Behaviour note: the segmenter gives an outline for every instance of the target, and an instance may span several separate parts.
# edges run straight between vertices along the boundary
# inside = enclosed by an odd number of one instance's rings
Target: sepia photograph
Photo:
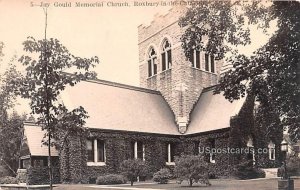
[[[0,0],[0,190],[25,190],[29,189],[46,190],[174,190],[192,190],[196,189],[217,190],[300,190],[300,1],[204,0],[24,0]]]

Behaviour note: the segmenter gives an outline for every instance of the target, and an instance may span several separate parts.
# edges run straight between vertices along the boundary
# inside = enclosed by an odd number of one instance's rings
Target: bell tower
[[[180,38],[184,32],[184,28],[180,28],[178,24],[178,19],[185,14],[186,8],[182,6],[175,6],[165,15],[155,15],[153,20],[149,26],[140,25],[138,28],[139,64],[140,80],[140,86],[149,89],[160,91],[174,113],[179,132],[183,134],[186,132],[190,119],[190,114],[201,93],[203,88],[209,87],[217,84],[222,64],[222,61],[215,61],[214,56],[203,52],[195,50],[192,61],[187,60],[182,49]]]

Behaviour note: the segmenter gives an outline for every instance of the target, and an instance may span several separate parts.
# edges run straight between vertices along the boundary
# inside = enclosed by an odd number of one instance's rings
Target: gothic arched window
[[[275,145],[271,140],[268,145],[269,153],[269,159],[271,160],[275,160]]]
[[[172,64],[171,46],[171,45],[168,40],[165,40],[162,47],[162,71],[170,69]]]
[[[148,77],[150,77],[156,74],[157,74],[157,55],[154,49],[155,48],[151,48],[148,53]]]

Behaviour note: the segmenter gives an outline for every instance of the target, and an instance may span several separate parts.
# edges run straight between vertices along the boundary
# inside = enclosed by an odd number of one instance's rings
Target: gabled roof
[[[213,88],[209,88],[203,90],[198,101],[195,106],[190,117],[190,123],[187,130],[186,135],[199,133],[216,130],[222,129],[230,127],[230,118],[238,114],[243,105],[245,101],[245,98],[242,98],[231,103],[221,94],[213,94]]]
[[[42,141],[45,133],[44,132],[40,126],[35,125],[31,123],[24,123],[24,128],[25,142],[23,143],[27,143],[29,150],[31,156],[48,156],[48,148],[47,146],[42,144]],[[58,156],[58,151],[53,147],[51,147],[51,155],[54,156]]]
[[[90,128],[120,131],[127,131],[147,133],[165,134],[172,135],[179,135],[178,129],[176,125],[174,115],[167,103],[159,92],[147,89],[100,80],[93,81],[83,81],[77,84],[73,87],[69,87],[62,93],[61,98],[66,107],[70,109],[73,109],[79,106],[83,106],[88,113],[89,117],[87,120],[86,126]]]

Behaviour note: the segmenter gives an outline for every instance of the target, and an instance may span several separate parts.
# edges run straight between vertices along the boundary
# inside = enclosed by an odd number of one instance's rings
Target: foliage
[[[153,177],[153,181],[158,182],[160,184],[167,184],[169,179],[173,176],[171,174],[169,170],[170,169],[165,168],[163,168],[158,171],[159,172],[154,173]]]
[[[232,51],[232,55],[227,61],[234,67],[223,75],[215,92],[217,93],[224,92],[224,96],[231,101],[238,99],[248,93],[255,95],[257,101],[264,107],[265,113],[272,111],[280,122],[279,128],[288,128],[293,141],[299,140],[300,128],[300,108],[299,61],[299,46],[300,12],[299,14],[300,3],[296,1],[273,1],[266,4],[256,1],[251,2],[235,1],[203,1],[194,6],[189,9],[184,17],[180,19],[179,25],[187,28],[181,39],[183,43],[183,47],[187,58],[191,57],[192,50],[197,48],[216,55],[216,58],[223,58],[225,53],[231,50],[228,44],[237,45],[245,45],[250,43],[249,34],[249,30],[244,24],[256,24],[265,30],[269,27],[271,21],[276,21],[278,30],[270,37],[269,42],[255,52],[253,56],[249,57]],[[274,129],[275,123],[269,123],[269,130]],[[203,41],[206,35],[209,41],[204,45]]]
[[[22,78],[22,75],[16,70],[16,66],[12,65],[16,58],[15,56],[14,56],[10,61],[6,70],[0,77],[0,164],[5,167],[9,171],[9,175],[15,175],[18,168],[18,162],[20,150],[20,145],[22,137],[22,123],[26,116],[21,116],[14,112],[13,114],[9,115],[8,112],[9,109],[13,108],[16,96],[15,92],[18,88],[19,82]],[[1,53],[1,46],[0,48],[0,55]]]
[[[50,146],[54,145],[52,138],[60,142],[58,145],[62,145],[64,144],[60,140],[69,134],[80,135],[84,135],[86,130],[82,127],[85,123],[84,119],[88,117],[87,113],[82,106],[69,112],[67,108],[57,100],[60,94],[68,85],[73,86],[82,80],[92,79],[96,77],[96,73],[88,70],[93,67],[98,63],[98,57],[93,57],[89,59],[77,57],[71,54],[57,39],[41,40],[36,40],[32,37],[28,37],[28,39],[23,43],[24,49],[28,54],[22,56],[19,60],[26,68],[26,74],[19,89],[20,96],[31,100],[30,105],[33,114],[38,114],[37,123],[45,130],[46,144],[48,144],[49,154],[49,158],[51,158],[50,151]],[[51,159],[49,159],[50,173],[50,186],[52,183],[52,174]],[[66,69],[74,72],[72,74],[64,72]]]
[[[4,43],[0,41],[0,61],[2,61],[1,57],[5,55],[3,53]]]
[[[14,177],[8,176],[4,176],[6,177],[1,177],[0,180],[0,184],[17,184],[18,182],[16,178]]]
[[[139,159],[128,159],[130,160],[126,160],[121,163],[120,168],[123,175],[127,177],[127,179],[131,182],[131,186],[133,186],[133,182],[136,181],[137,177],[142,176],[146,176],[148,172],[148,168],[145,163],[145,162]]]
[[[261,169],[254,166],[252,161],[242,161],[240,164],[236,165],[235,166],[233,172],[233,176],[239,179],[250,179],[261,178],[265,178],[265,172]]]
[[[48,170],[49,170],[47,166],[43,167],[29,167],[27,170],[27,184],[32,185],[36,185],[49,184],[50,179]],[[53,183],[60,183],[60,168],[56,166],[53,166],[52,171],[53,169]]]
[[[208,180],[208,163],[204,161],[203,157],[202,156],[184,155],[180,156],[182,157],[176,157],[175,160],[175,166],[174,173],[176,177],[177,177],[179,182],[181,182],[186,179],[191,187],[193,183],[199,183],[197,182],[203,183],[207,185],[211,185]]]
[[[225,53],[231,50],[230,45],[246,45],[250,43],[250,33],[248,28],[245,28],[245,18],[240,9],[242,8],[243,2],[239,1],[196,1],[198,2],[189,8],[184,16],[180,18],[179,23],[180,27],[186,27],[185,31],[181,38],[182,44],[186,57],[190,59],[192,54],[195,49],[206,51],[210,53],[214,54],[216,59],[221,59],[224,57]],[[226,41],[228,43],[223,43]]]
[[[288,176],[300,176],[300,158],[296,156],[288,156],[286,160],[286,168]],[[278,167],[278,171],[277,175],[279,176],[282,176],[282,172],[284,172],[283,165],[279,168]]]
[[[96,180],[96,184],[101,185],[118,184],[123,184],[127,182],[127,180],[123,175],[111,174],[107,174],[109,175],[99,176]]]
[[[10,171],[10,175],[16,175],[16,172],[19,166],[20,147],[21,145],[23,130],[23,121],[24,121],[26,117],[25,116],[21,116],[14,112],[8,119],[5,124],[1,127],[0,136],[0,158],[1,158],[0,162]]]
[[[7,168],[3,165],[0,165],[0,178],[6,176],[8,176],[12,173],[7,169],[5,169]]]

